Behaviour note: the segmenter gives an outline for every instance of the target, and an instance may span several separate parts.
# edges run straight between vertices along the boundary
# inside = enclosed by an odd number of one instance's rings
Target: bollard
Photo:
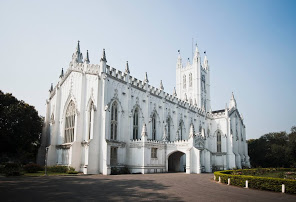
[[[216,181],[216,176],[214,174],[214,181]]]
[[[230,178],[228,178],[228,185],[230,185]]]
[[[286,185],[282,184],[282,193],[285,193],[285,186]]]
[[[219,175],[219,183],[221,183],[221,177]]]
[[[246,180],[245,187],[246,188],[248,188],[248,180]]]

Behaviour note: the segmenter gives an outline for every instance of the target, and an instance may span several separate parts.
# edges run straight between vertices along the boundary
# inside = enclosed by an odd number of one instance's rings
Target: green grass
[[[262,174],[257,174],[253,176],[264,177],[269,177],[276,178],[291,179],[296,179],[296,175],[286,175],[286,172],[270,172]]]

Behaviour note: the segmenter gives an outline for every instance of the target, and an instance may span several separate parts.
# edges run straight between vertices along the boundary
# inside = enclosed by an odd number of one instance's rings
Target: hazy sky
[[[237,101],[239,112],[243,114],[247,130],[247,139],[257,138],[266,133],[285,130],[290,131],[291,126],[296,125],[296,1],[279,0],[275,1],[270,0],[238,1],[222,0],[210,1],[109,1],[16,1],[0,0],[0,56],[1,60],[0,89],[5,92],[9,92],[18,98],[36,107],[40,114],[45,116],[45,101],[48,97],[48,92],[51,83],[56,84],[62,68],[67,69],[78,40],[81,40],[81,48],[84,54],[89,50],[91,63],[98,63],[104,47],[106,51],[108,64],[116,69],[123,70],[127,59],[129,62],[131,75],[143,80],[146,70],[151,85],[158,87],[161,78],[166,92],[172,93],[175,82],[175,72],[177,57],[177,52],[180,48],[183,61],[192,56],[192,37],[198,45],[201,52],[207,51],[211,72],[211,104],[213,110],[224,109],[233,91]]]

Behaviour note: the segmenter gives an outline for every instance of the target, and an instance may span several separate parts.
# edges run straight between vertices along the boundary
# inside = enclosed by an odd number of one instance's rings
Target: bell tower
[[[210,71],[206,54],[205,53],[204,59],[202,64],[201,57],[197,45],[196,46],[195,51],[192,63],[191,63],[189,57],[185,66],[183,65],[181,55],[179,50],[178,52],[178,56],[176,68],[176,92],[178,98],[188,102],[193,105],[195,105],[200,108],[206,111],[211,111],[210,102]]]

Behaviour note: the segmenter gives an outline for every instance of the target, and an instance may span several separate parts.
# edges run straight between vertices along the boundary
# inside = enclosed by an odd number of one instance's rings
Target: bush
[[[130,174],[129,168],[126,166],[122,167],[111,167],[111,175],[126,174]]]
[[[43,167],[37,164],[31,163],[29,164],[28,164],[24,166],[24,170],[28,173],[37,173],[38,171],[42,171],[43,169]]]
[[[296,180],[285,179],[279,178],[264,177],[250,176],[250,174],[253,174],[258,170],[258,172],[262,174],[262,173],[276,171],[287,171],[292,169],[278,168],[280,169],[270,168],[264,169],[266,168],[262,168],[258,169],[245,169],[236,170],[218,171],[214,173],[217,182],[220,176],[221,180],[222,183],[226,183],[228,182],[228,178],[230,178],[230,181],[231,185],[239,186],[244,188],[246,180],[248,180],[248,184],[249,188],[259,189],[264,190],[268,190],[272,191],[281,192],[282,183],[283,184],[285,184],[286,193],[296,194]],[[238,173],[241,172],[242,174],[237,175],[233,175]]]
[[[67,173],[69,168],[67,167],[69,166],[63,166],[57,165],[55,166],[51,166],[47,167],[47,171],[49,172],[58,173]]]
[[[78,172],[74,170],[76,169],[72,167],[69,167],[67,173],[70,174],[78,174]]]
[[[19,164],[15,163],[9,163],[5,164],[5,165],[3,170],[5,175],[6,176],[20,176],[21,174],[21,166]]]

